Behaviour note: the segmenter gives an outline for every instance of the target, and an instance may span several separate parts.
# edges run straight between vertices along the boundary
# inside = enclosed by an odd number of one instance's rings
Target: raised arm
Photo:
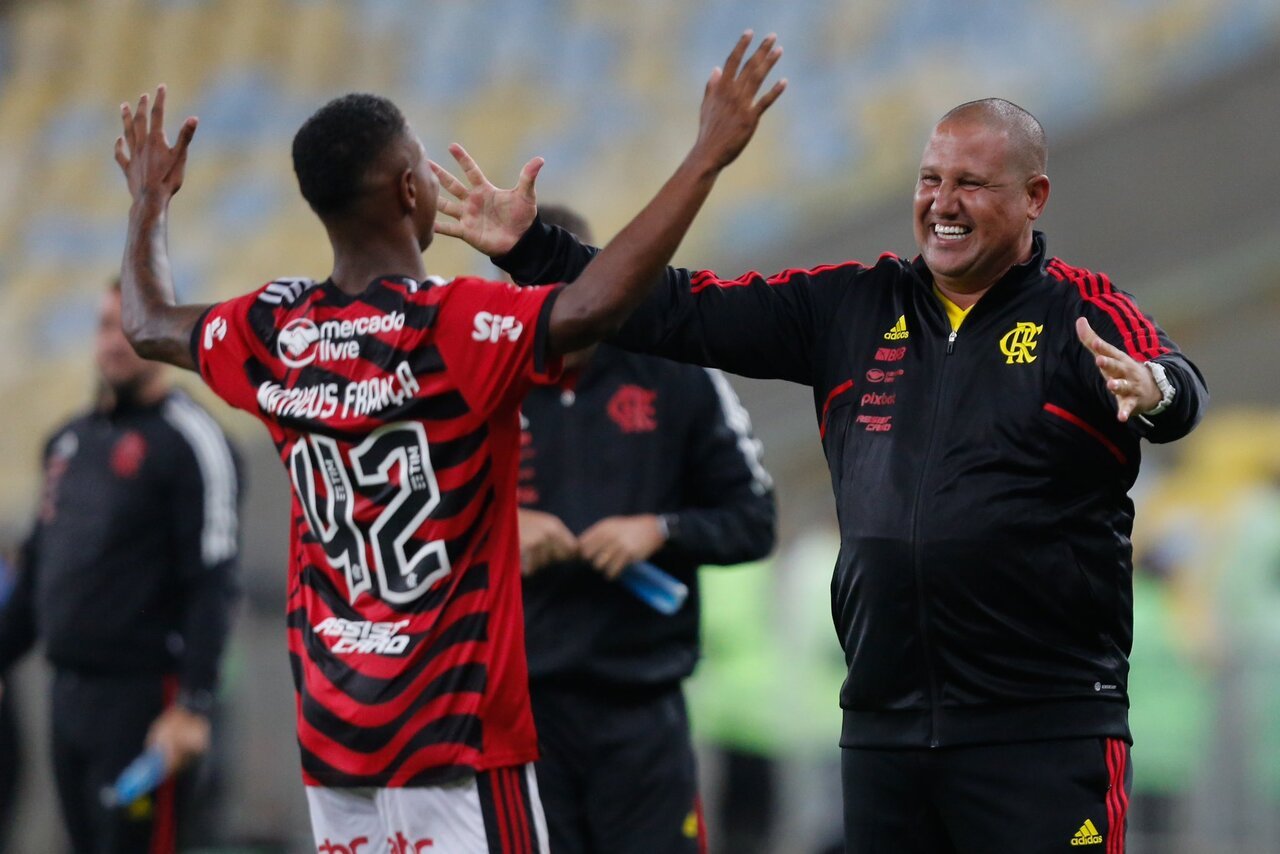
[[[126,103],[121,106],[123,132],[115,143],[115,158],[124,173],[133,202],[130,209],[125,250],[121,267],[122,320],[125,336],[140,356],[196,371],[189,348],[193,328],[207,305],[176,305],[167,248],[167,215],[169,203],[183,183],[188,150],[198,122],[193,116],[182,122],[175,145],[170,146],[163,128],[166,86],[158,86],[153,103],[148,111],[149,95],[142,94],[135,111]]]
[[[657,281],[722,170],[736,158],[750,140],[764,111],[780,96],[786,85],[782,80],[757,99],[761,86],[782,53],[773,34],[765,38],[750,58],[742,62],[753,36],[749,30],[741,37],[723,66],[713,71],[704,93],[698,138],[683,162],[648,205],[594,258],[583,273],[559,295],[550,317],[548,345],[553,352],[570,352],[614,334]],[[456,219],[439,221],[436,229],[442,233],[463,238],[485,254],[499,255],[510,249],[534,218],[533,180],[541,163],[535,160],[525,168],[520,185],[497,203],[490,192],[488,200],[438,168],[443,187],[455,198],[442,197],[441,212]],[[459,146],[450,148],[473,188],[492,189],[477,166]],[[466,230],[468,219],[491,222],[494,204],[502,203],[508,215],[497,219],[504,227],[479,235]]]

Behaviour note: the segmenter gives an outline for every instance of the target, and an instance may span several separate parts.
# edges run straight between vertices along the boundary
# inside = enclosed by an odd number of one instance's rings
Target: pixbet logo
[[[483,311],[477,313],[474,318],[473,341],[496,343],[505,335],[509,341],[517,341],[523,330],[523,324],[516,318],[512,316],[499,315]]]
[[[873,393],[865,393],[861,399],[861,405],[865,406],[870,405],[881,406],[894,404],[896,399],[895,394]]]
[[[368,845],[369,841],[367,837],[361,836],[353,839],[345,845],[340,842],[334,842],[327,838],[321,843],[317,845],[317,854],[359,854],[361,846]]]

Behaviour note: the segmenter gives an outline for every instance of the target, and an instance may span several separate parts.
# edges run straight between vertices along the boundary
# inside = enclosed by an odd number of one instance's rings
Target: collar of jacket
[[[1033,249],[1031,257],[1025,262],[1012,267],[1000,278],[980,300],[990,303],[998,302],[1003,298],[1016,292],[1019,287],[1030,280],[1036,279],[1045,275],[1045,265],[1047,261],[1047,245],[1044,233],[1039,231],[1033,231]],[[922,256],[917,255],[910,264],[920,280],[932,293],[933,281],[932,273],[924,262]]]

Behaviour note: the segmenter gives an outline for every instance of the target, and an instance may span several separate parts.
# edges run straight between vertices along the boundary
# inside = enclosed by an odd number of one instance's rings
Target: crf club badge
[[[635,385],[623,384],[615,393],[607,405],[607,413],[624,433],[652,432],[657,427],[654,403],[658,393]]]
[[[131,479],[137,475],[145,458],[147,449],[146,441],[138,431],[128,431],[118,440],[112,450],[110,458],[110,464],[113,471],[117,476],[123,479]]]

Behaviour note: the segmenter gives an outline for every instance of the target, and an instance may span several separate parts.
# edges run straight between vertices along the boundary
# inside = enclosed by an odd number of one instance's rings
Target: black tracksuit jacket
[[[1109,278],[1050,258],[1038,231],[1031,260],[1012,269],[979,300],[954,336],[924,262],[884,255],[871,267],[852,262],[725,281],[713,273],[672,269],[615,339],[620,345],[750,376],[785,379],[810,385],[836,499],[842,545],[832,584],[832,615],[849,664],[840,699],[844,710],[843,747],[920,747],[1090,736],[1128,737],[1126,688],[1132,633],[1132,504],[1126,495],[1139,469],[1140,437],[1161,443],[1182,437],[1197,423],[1208,397],[1200,372]],[[1171,407],[1150,421],[1117,422],[1114,401],[1073,326],[1082,314],[1104,338],[1140,360],[1159,359],[1178,392]],[[496,260],[522,283],[573,279],[593,254],[570,235],[537,222],[508,256]]]
[[[676,615],[660,614],[583,562],[554,563],[523,579],[526,644],[532,683],[619,693],[651,692],[671,687],[692,673],[698,657],[699,607],[697,572],[700,564],[732,564],[763,557],[774,547],[776,515],[771,480],[761,464],[759,442],[752,436],[749,417],[722,374],[601,345],[578,375],[567,377],[557,386],[536,386],[522,403],[523,428],[518,495],[519,505],[557,515],[575,535],[606,517],[642,514],[669,514],[670,538],[650,561],[689,586],[690,598]]]
[[[183,392],[174,391],[156,405],[123,404],[110,412],[94,411],[75,418],[55,431],[45,447],[43,494],[36,524],[23,547],[15,590],[0,614],[0,675],[39,639],[55,668],[93,675],[132,674],[175,674],[188,702],[204,705],[215,686],[219,659],[227,636],[236,589],[234,573],[238,557],[238,506],[240,491],[236,456],[215,421]]]

